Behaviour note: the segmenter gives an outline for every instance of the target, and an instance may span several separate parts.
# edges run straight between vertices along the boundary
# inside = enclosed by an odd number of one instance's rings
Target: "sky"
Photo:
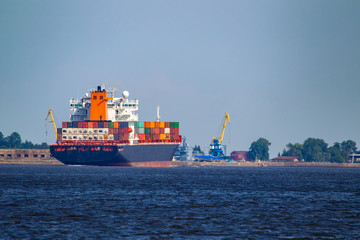
[[[306,0],[233,0],[181,0],[125,1],[63,0],[59,1],[31,0],[0,0],[0,131],[6,136],[18,131],[23,141],[55,143],[52,125],[45,120],[49,109],[53,108],[56,124],[60,127],[61,122],[70,120],[69,99],[80,98],[100,84],[105,84],[109,88],[116,88],[118,97],[125,90],[130,91],[130,99],[139,99],[139,121],[155,121],[157,104],[160,106],[161,121],[180,121],[180,134],[186,137],[190,146],[200,145],[205,151],[214,136],[219,136],[226,111],[230,115],[230,124],[225,131],[224,143],[228,154],[234,150],[248,150],[252,143],[261,137],[270,141],[270,157],[276,157],[288,143],[302,143],[309,137],[324,139],[329,145],[351,139],[360,145],[360,1]]]

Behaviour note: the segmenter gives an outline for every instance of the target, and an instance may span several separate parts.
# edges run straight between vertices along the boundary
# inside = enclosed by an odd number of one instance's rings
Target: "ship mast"
[[[160,108],[158,104],[157,109],[157,114],[156,121],[159,122],[160,122],[160,114],[159,116]]]

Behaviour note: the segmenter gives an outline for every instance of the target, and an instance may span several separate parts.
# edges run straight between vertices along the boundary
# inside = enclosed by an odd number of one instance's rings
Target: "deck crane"
[[[219,138],[214,137],[210,145],[210,149],[209,153],[211,156],[218,157],[225,157],[225,155],[222,149],[222,143],[226,126],[227,126],[227,123],[230,124],[230,120],[229,115],[226,111],[225,113],[225,117],[221,134]]]
[[[48,112],[48,114],[45,120],[48,120],[49,116],[51,116],[51,120],[50,121],[53,125],[54,128],[55,138],[57,141],[57,130],[55,122],[53,116],[52,111],[52,107]]]

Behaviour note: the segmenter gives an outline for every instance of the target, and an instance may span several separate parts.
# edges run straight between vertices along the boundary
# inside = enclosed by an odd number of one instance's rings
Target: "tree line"
[[[0,133],[0,148],[3,149],[48,149],[49,147],[47,143],[38,144],[34,144],[30,141],[28,141],[22,142],[20,134],[16,132],[14,132],[8,136],[4,137],[3,133],[1,131]]]
[[[287,144],[281,155],[279,152],[278,156],[294,156],[298,158],[299,161],[312,162],[339,162],[337,163],[346,162],[348,159],[350,154],[354,153],[358,153],[356,143],[352,140],[347,140],[340,143],[336,142],[330,147],[323,139],[315,138],[308,138],[302,143],[291,143]],[[249,158],[252,160],[265,160],[269,159],[269,147],[271,144],[269,141],[263,138],[259,138],[258,140],[252,143],[249,149]]]

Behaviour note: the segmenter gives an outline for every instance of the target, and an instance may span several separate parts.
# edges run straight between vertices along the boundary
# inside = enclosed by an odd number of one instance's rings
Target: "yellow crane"
[[[51,116],[51,119],[52,120],[48,121],[52,123],[54,128],[55,138],[57,141],[57,130],[55,122],[53,116],[52,111],[52,107],[48,112],[48,114],[45,120],[48,120],[49,116]]]
[[[226,126],[227,126],[227,123],[230,124],[230,120],[229,115],[226,111],[225,113],[225,117],[221,134],[218,140],[215,136],[213,139],[211,144],[210,145],[210,155],[211,155],[215,157],[223,157],[225,156],[222,149],[222,143]]]
[[[227,126],[226,123],[227,121],[229,125],[230,124],[230,120],[229,115],[226,111],[225,113],[225,117],[222,130],[219,140],[219,144],[222,144],[223,139],[224,135],[225,127]]]

